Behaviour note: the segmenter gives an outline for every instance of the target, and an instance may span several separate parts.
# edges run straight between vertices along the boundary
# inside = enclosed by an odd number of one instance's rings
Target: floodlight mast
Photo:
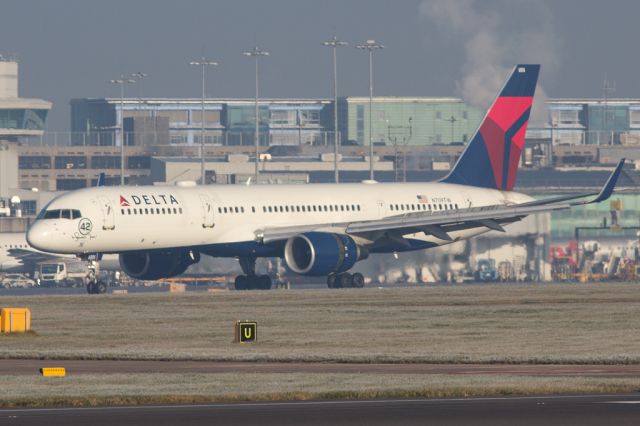
[[[357,45],[356,48],[362,50],[367,50],[369,54],[369,150],[370,172],[370,180],[374,180],[373,147],[372,122],[372,108],[373,86],[373,72],[372,68],[373,62],[373,51],[384,49],[383,45],[378,43],[374,40],[367,40],[365,43]]]
[[[338,40],[335,34],[332,38],[322,43],[325,46],[332,47],[333,53],[333,78],[334,100],[334,173],[334,177],[335,183],[339,183],[339,178],[338,159],[340,139],[338,129],[338,112],[337,110],[338,106],[337,83],[337,47],[344,47],[348,45],[348,43],[343,41]]]
[[[202,77],[201,84],[202,93],[201,100],[201,120],[200,155],[201,171],[200,182],[201,186],[205,184],[205,160],[204,151],[205,129],[205,68],[208,66],[218,66],[217,62],[209,60],[203,57],[198,60],[191,61],[188,65],[201,67],[201,73]]]
[[[120,84],[120,118],[119,129],[121,142],[120,157],[121,163],[120,167],[121,171],[120,176],[120,183],[123,187],[125,183],[125,152],[124,154],[125,137],[123,124],[124,114],[124,86],[127,84],[132,84],[137,81],[133,79],[129,79],[125,78],[123,73],[119,79],[115,79],[109,80],[109,83],[114,84]]]
[[[244,56],[255,58],[255,130],[254,134],[255,138],[255,183],[258,184],[259,172],[259,141],[260,143],[259,134],[259,108],[258,104],[259,98],[259,58],[262,56],[267,56],[270,54],[268,51],[260,49],[257,45],[252,50],[243,52]]]

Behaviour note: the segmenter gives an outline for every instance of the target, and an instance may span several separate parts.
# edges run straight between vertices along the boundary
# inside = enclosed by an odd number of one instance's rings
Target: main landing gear
[[[337,274],[330,274],[327,278],[327,284],[329,288],[363,288],[365,283],[364,282],[364,276],[360,273],[348,274],[350,273],[341,273]]]
[[[272,283],[270,276],[266,275],[256,275],[255,270],[255,266],[256,258],[239,258],[240,265],[245,275],[240,275],[236,277],[234,285],[236,290],[252,290],[254,289],[267,290],[271,289]]]

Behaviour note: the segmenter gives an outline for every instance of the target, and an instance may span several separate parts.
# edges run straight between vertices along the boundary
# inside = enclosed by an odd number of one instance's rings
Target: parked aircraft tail
[[[488,111],[473,137],[449,174],[442,181],[444,182],[511,191],[514,186],[534,94],[540,68],[540,65],[524,64],[515,67],[506,83]]]

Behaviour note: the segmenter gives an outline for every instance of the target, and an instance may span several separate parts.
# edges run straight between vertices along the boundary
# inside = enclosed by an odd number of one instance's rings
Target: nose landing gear
[[[236,277],[234,284],[235,290],[252,290],[254,289],[267,290],[271,289],[272,283],[270,276],[266,275],[256,275],[255,270],[255,266],[256,258],[239,258],[240,265],[245,275],[240,275]]]
[[[105,282],[98,280],[99,274],[99,261],[86,259],[88,260],[88,265],[87,284],[86,286],[88,294],[103,294],[107,292],[107,285]]]

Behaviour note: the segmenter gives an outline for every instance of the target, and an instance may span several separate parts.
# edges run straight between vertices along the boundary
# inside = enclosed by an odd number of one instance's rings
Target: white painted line
[[[637,401],[629,400],[627,401],[604,401],[601,403],[612,404],[640,404],[640,401]]]
[[[622,395],[610,394],[599,395],[589,394],[583,395],[528,396],[514,397],[490,397],[468,398],[430,399],[398,399],[364,400],[324,401],[286,401],[282,402],[224,403],[173,405],[143,405],[121,406],[87,407],[47,408],[0,409],[0,415],[6,413],[26,413],[49,412],[131,410],[154,410],[208,408],[238,408],[249,407],[306,406],[353,405],[410,403],[433,404],[462,402],[466,403],[500,401],[547,400],[578,399],[609,398],[618,398]],[[624,401],[610,401],[614,403],[621,403]],[[607,401],[595,401],[602,403]]]

